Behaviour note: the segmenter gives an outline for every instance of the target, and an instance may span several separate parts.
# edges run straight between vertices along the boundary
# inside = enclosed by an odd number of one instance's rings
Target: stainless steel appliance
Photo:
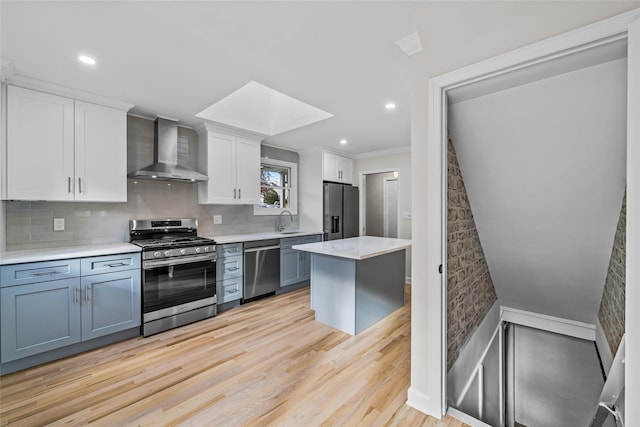
[[[130,242],[142,247],[142,310],[143,314],[142,325],[142,336],[147,336],[213,316],[217,314],[216,279],[216,248],[214,240],[197,236],[197,219],[160,219],[156,220],[130,220]]]
[[[154,163],[148,166],[130,173],[128,177],[133,178],[169,181],[192,182],[199,182],[209,180],[207,176],[195,171],[186,168],[178,164],[178,136],[177,121],[162,117],[157,117],[154,122]]]
[[[358,188],[350,185],[324,182],[324,240],[332,240],[353,237],[359,236],[359,205]]]
[[[280,243],[279,239],[248,242],[244,243],[244,282],[243,297],[244,301],[250,300],[257,297],[273,293],[280,288]]]

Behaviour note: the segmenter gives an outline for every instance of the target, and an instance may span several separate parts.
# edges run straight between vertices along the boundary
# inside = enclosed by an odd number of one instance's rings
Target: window
[[[294,163],[262,157],[261,162],[260,185],[260,204],[254,207],[254,215],[278,215],[284,210],[288,210],[293,214],[297,214],[297,165]]]

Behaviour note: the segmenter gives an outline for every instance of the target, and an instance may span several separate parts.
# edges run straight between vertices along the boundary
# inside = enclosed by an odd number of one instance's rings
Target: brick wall
[[[497,299],[495,291],[478,234],[454,148],[450,138],[448,144],[448,190],[447,259],[448,284],[447,289],[448,306],[447,311],[448,324],[447,333],[447,365],[449,369],[457,359],[461,350]]]
[[[615,354],[625,331],[625,296],[626,240],[626,194],[625,194],[614,239],[612,251],[598,316],[600,322],[612,353]]]

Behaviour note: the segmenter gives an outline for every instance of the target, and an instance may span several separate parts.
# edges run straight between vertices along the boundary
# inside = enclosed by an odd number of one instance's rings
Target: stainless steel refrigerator
[[[350,185],[324,182],[324,240],[332,240],[353,237],[359,236],[359,205],[358,188]]]

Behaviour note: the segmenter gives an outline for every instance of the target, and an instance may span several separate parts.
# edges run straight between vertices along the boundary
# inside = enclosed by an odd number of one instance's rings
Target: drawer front
[[[80,259],[68,259],[56,261],[48,261],[0,266],[0,281],[1,287],[6,287],[57,280],[71,278],[80,276]]]
[[[218,301],[220,303],[224,303],[237,300],[243,298],[243,281],[242,276],[238,278],[230,279],[220,282],[218,289],[219,290]]]
[[[218,245],[216,251],[217,249],[217,254],[218,258],[223,258],[231,256],[237,256],[243,254],[243,243],[234,243],[232,244],[228,244]]]
[[[232,256],[234,257],[219,258],[217,262],[216,280],[221,281],[234,278],[241,277],[243,276],[243,256]]]
[[[84,258],[81,261],[81,270],[82,276],[115,272],[134,269],[139,269],[141,265],[141,257],[140,253],[128,253],[124,254],[110,255]]]
[[[284,250],[290,249],[294,245],[300,244],[302,239],[295,237],[291,238],[285,238],[280,240],[281,251]]]
[[[310,236],[307,236],[302,238],[300,244],[304,244],[320,242],[322,241],[322,235],[314,235]]]

